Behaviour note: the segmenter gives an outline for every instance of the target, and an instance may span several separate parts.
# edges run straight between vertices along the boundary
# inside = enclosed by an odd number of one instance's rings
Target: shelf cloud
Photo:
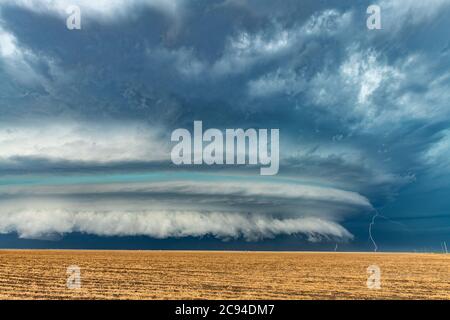
[[[368,200],[357,193],[336,189],[282,182],[277,183],[232,181],[188,181],[178,180],[175,174],[164,177],[156,177],[156,181],[148,182],[129,182],[130,178],[122,177],[123,183],[97,183],[85,184],[68,179],[59,181],[54,177],[46,183],[37,185],[29,181],[16,181],[13,186],[0,187],[2,221],[0,225],[0,233],[16,232],[23,238],[37,238],[54,234],[60,235],[72,232],[79,232],[105,236],[146,235],[158,238],[213,235],[219,238],[243,238],[247,240],[258,240],[284,234],[292,235],[296,234],[305,236],[310,241],[333,238],[341,241],[351,239],[352,235],[337,222],[345,217],[359,211],[371,211],[371,206]],[[214,175],[203,178],[214,179]],[[169,177],[176,181],[165,181]],[[234,179],[229,175],[228,180]]]

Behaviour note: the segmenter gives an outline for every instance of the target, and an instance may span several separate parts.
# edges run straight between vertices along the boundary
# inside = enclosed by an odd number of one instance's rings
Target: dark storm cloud
[[[371,1],[283,1],[282,5],[273,1],[175,1],[170,4],[163,1],[141,1],[79,2],[83,15],[82,31],[70,31],[65,28],[65,1],[54,2],[22,1],[1,1],[0,41],[1,47],[0,73],[2,125],[0,168],[1,173],[109,172],[116,171],[175,170],[164,157],[170,150],[168,137],[171,131],[179,127],[191,128],[193,120],[202,120],[207,128],[281,128],[280,176],[359,193],[378,207],[395,200],[405,186],[418,183],[438,169],[448,173],[450,103],[449,82],[450,54],[448,36],[450,7],[447,1],[433,0],[426,5],[413,1],[377,1],[382,9],[382,30],[369,31],[366,27],[366,9]],[[101,135],[102,128],[89,129],[93,123],[115,123],[110,126],[117,129],[124,120],[133,134]],[[189,171],[217,170],[235,174],[253,174],[250,168],[200,168],[185,168]],[[63,130],[56,140],[45,129],[60,123],[76,131]],[[153,141],[134,139],[140,131],[141,127]],[[116,141],[117,148],[110,149],[108,141]],[[132,143],[121,143],[121,136]],[[17,147],[25,139],[24,148]]]

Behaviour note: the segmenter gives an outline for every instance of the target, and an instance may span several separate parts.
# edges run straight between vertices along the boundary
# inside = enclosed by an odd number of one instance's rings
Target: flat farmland
[[[450,255],[434,254],[360,253],[252,252],[164,251],[104,251],[0,250],[0,299],[7,299],[423,299],[450,299]],[[367,268],[372,264],[381,268],[381,289],[368,289],[366,283],[368,277]],[[67,268],[74,265],[80,267],[81,289],[71,289],[67,288]]]

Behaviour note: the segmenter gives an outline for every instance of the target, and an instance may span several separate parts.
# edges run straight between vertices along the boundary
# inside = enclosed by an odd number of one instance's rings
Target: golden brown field
[[[450,299],[450,255],[431,254],[341,253],[212,252],[136,251],[37,251],[5,250],[0,252],[0,298],[5,299],[187,299],[404,299]],[[381,290],[369,290],[366,285],[368,265],[378,265],[382,271]],[[68,289],[66,284],[67,276],[66,272],[69,265],[78,265],[81,269],[82,289]]]

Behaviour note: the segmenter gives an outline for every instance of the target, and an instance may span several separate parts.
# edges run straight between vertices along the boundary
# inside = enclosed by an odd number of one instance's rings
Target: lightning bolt
[[[369,237],[372,242],[374,246],[374,252],[377,252],[378,248],[377,244],[374,239],[372,233],[372,229],[375,223],[376,218],[380,215],[378,211],[379,210],[374,209],[375,213],[375,215],[373,215],[371,223],[369,224],[369,228],[368,233],[369,231]]]
[[[369,232],[369,237],[374,246],[374,252],[377,252],[378,248],[378,246],[372,234],[372,228],[373,228],[375,224],[375,220],[378,218],[382,218],[390,222],[401,226],[407,229],[409,229],[405,225],[399,222],[393,220],[379,213],[379,212],[376,208],[372,208],[375,213],[372,218],[370,225],[369,223],[369,227],[368,234]]]

